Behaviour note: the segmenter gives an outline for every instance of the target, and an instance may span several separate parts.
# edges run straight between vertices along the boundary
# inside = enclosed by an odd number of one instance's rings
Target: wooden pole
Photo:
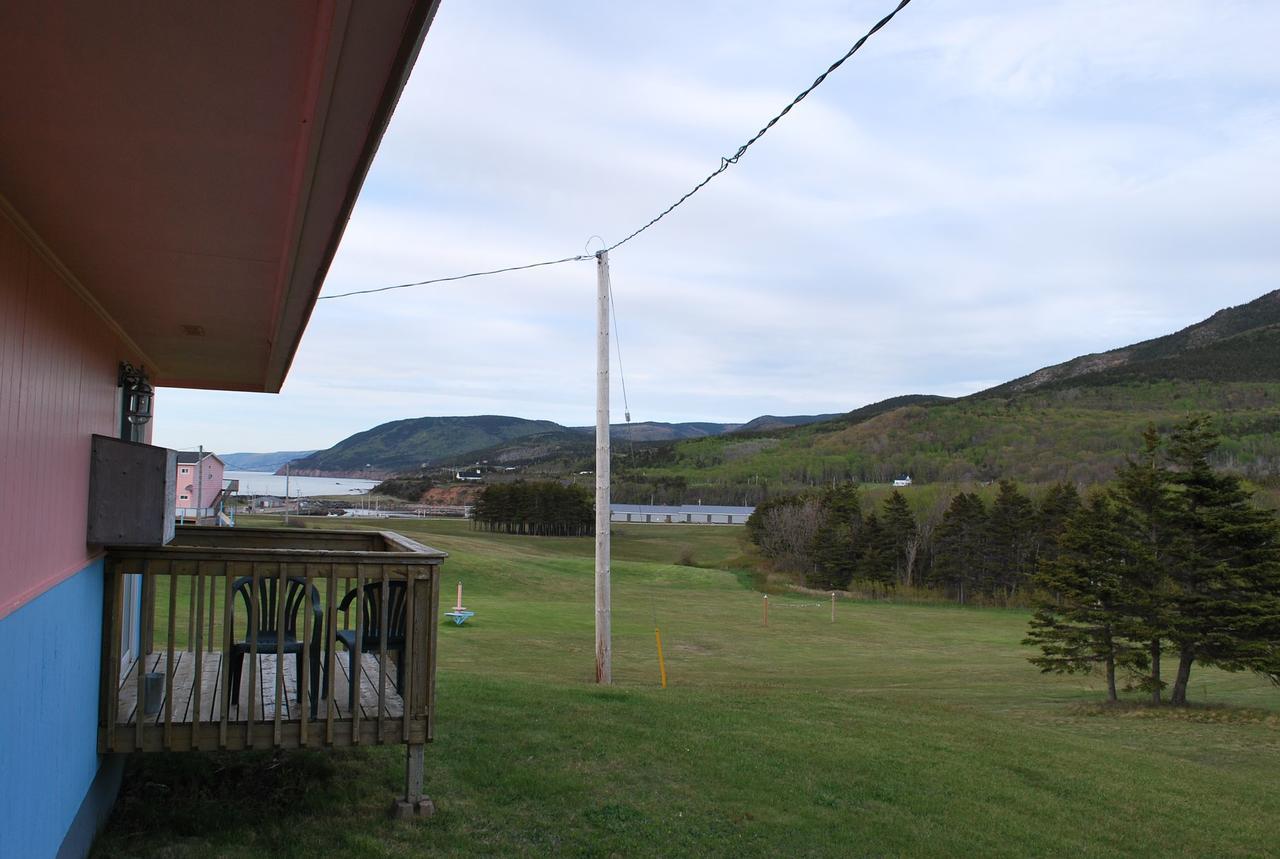
[[[665,689],[667,686],[667,677],[665,669],[665,664],[663,655],[662,642],[659,628],[655,626],[655,636],[657,648],[657,653],[660,672],[661,688]]]
[[[836,609],[836,592],[833,591],[831,595],[831,622],[834,623],[835,621]]]
[[[198,453],[196,479],[196,509],[195,524],[200,525],[203,494],[203,445],[199,445]]]
[[[597,305],[596,465],[595,534],[595,666],[597,683],[611,685],[611,605],[610,582],[610,470],[609,349],[609,294],[610,282],[607,250],[596,254],[598,280]]]
[[[763,624],[766,628],[768,625],[768,606],[769,606],[767,593],[763,598]]]
[[[457,587],[457,597],[455,609],[459,611],[463,610],[462,595],[462,584],[459,580]]]

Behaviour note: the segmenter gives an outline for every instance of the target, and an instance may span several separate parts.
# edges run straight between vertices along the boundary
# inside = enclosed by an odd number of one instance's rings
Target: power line
[[[879,21],[842,56],[833,63],[806,88],[794,98],[777,114],[773,117],[754,135],[739,147],[733,156],[721,158],[719,166],[711,173],[666,209],[641,227],[606,249],[611,251],[631,240],[656,224],[699,191],[741,158],[749,148],[824,81],[833,72],[858,51],[869,38],[889,23],[895,15],[909,4],[912,0],[900,0],[897,6]]]
[[[614,300],[614,291],[610,287],[609,294],[609,301],[611,305],[615,344],[619,369],[619,373],[624,401],[624,412],[627,422],[630,423],[630,413],[625,382],[625,374],[623,369],[622,354],[616,307]]]
[[[659,222],[733,165],[766,133],[856,53],[874,35],[889,23],[912,0],[900,0],[894,9],[882,18],[812,82],[735,151],[731,157],[721,157],[719,166],[659,214],[619,241],[604,248],[602,252],[612,251],[635,238]],[[335,299],[441,283],[585,260],[592,258],[593,254],[574,256],[534,263],[369,289],[319,296],[318,300]]]
[[[461,280],[471,278],[529,269],[591,259],[590,255],[578,255],[570,257],[484,271],[480,271],[454,276],[437,278],[420,281],[336,294],[319,296],[317,300],[333,299],[359,295],[370,294],[413,287]]]

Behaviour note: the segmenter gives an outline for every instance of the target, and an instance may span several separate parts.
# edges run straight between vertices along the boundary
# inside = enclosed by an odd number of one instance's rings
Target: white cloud
[[[1280,248],[1273,240],[1280,203],[1280,53],[1274,51],[1280,7],[1266,2],[1048,0],[1022,3],[918,0],[733,167],[666,220],[612,256],[633,419],[744,420],[761,413],[837,411],[904,392],[967,393],[1060,360],[1162,334],[1275,288]],[[690,188],[886,10],[875,0],[758,5],[670,3],[635,8],[584,3],[549,7],[497,2],[443,5],[325,285],[333,293],[581,253],[592,233],[614,242]],[[158,441],[242,450],[324,446],[381,421],[428,414],[504,413],[589,424],[594,377],[594,266],[590,262],[320,303],[281,397],[165,391],[157,421]]]

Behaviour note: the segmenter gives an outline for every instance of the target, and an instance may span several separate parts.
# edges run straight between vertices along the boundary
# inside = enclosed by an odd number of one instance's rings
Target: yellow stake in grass
[[[657,648],[657,653],[660,672],[661,684],[661,688],[665,689],[667,686],[667,680],[663,655],[661,637],[659,628],[655,627],[655,636]]]

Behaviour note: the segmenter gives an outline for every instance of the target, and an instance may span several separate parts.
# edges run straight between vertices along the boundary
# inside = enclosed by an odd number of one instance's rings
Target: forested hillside
[[[512,439],[539,433],[565,429],[550,421],[535,421],[515,417],[486,415],[482,416],[426,417],[389,422],[349,437],[330,448],[293,462],[294,473],[318,472],[327,473],[381,473],[389,475],[398,471],[419,468],[426,464],[447,465],[466,452],[488,447]]]
[[[503,465],[545,464],[551,472],[574,467],[580,458],[590,456],[594,446],[594,427],[567,427],[551,421],[506,416],[485,415],[479,416],[423,417],[385,423],[349,437],[330,448],[292,459],[293,473],[341,474],[386,476],[426,468],[446,468],[483,461]],[[830,415],[778,417],[764,416],[745,424],[702,422],[665,423],[651,422],[612,424],[611,435],[618,443],[632,446],[701,438],[737,431],[741,427],[797,426],[825,419]]]
[[[1006,395],[1051,386],[1112,384],[1140,380],[1280,381],[1280,289],[1246,304],[1221,310],[1205,320],[1172,334],[1102,353],[1082,356],[1061,364],[1047,367],[989,390],[980,395]]]
[[[757,503],[776,494],[840,482],[883,483],[907,473],[917,482],[985,482],[1007,479],[1030,483],[1102,481],[1120,465],[1131,441],[1151,422],[1163,431],[1193,411],[1213,414],[1223,442],[1214,455],[1215,465],[1267,485],[1280,479],[1280,292],[1273,291],[1250,303],[1222,311],[1179,332],[1106,353],[1083,356],[962,399],[902,398],[878,403],[822,423],[761,433],[694,440],[635,452],[619,468],[623,496],[630,500],[662,497],[666,501],[703,499],[707,503]]]
[[[1216,462],[1255,480],[1270,480],[1280,468],[1280,383],[1219,384],[1169,381],[1047,390],[1008,398],[974,398],[938,404],[897,408],[857,423],[830,422],[784,433],[746,439],[723,437],[686,442],[636,455],[634,466],[619,475],[638,486],[647,482],[658,488],[680,486],[692,494],[701,491],[707,503],[722,492],[754,503],[774,493],[836,482],[885,483],[900,474],[909,474],[917,483],[1013,480],[1034,483],[1066,481],[1089,483],[1104,480],[1122,461],[1133,440],[1151,422],[1164,429],[1192,411],[1216,414],[1223,439]]]

